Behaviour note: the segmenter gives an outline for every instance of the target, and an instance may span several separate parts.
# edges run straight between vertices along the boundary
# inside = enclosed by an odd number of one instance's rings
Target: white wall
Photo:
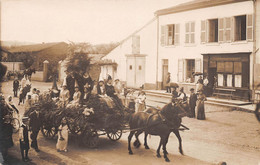
[[[151,83],[156,84],[156,60],[157,40],[157,20],[155,19],[138,32],[137,32],[132,35],[140,35],[140,54],[144,54],[148,56],[146,56],[145,73],[145,83]],[[120,79],[122,81],[126,81],[126,55],[132,54],[132,37],[130,37],[127,39],[121,44],[104,57],[103,59],[111,59],[117,63],[118,64],[116,77]]]
[[[159,66],[158,75],[159,81],[162,81],[162,59],[169,59],[169,70],[172,74],[173,81],[177,82],[178,60],[180,58],[190,58],[194,59],[196,58],[200,58],[202,62],[203,56],[200,54],[213,53],[224,53],[247,52],[253,52],[253,42],[247,42],[247,41],[232,43],[211,43],[201,44],[200,36],[201,22],[203,20],[218,18],[230,17],[240,15],[253,14],[253,1],[246,1],[248,2],[243,2],[205,8],[188,11],[177,13],[167,15],[159,16],[159,28],[164,25],[171,24],[180,24],[180,44],[175,46],[161,46],[159,42]],[[185,22],[195,21],[195,44],[189,45],[185,44]],[[252,73],[252,65],[250,65],[250,73]],[[162,30],[159,29],[159,33]],[[203,68],[201,67],[201,72]],[[203,65],[201,62],[202,67]]]
[[[6,67],[7,65],[7,71],[19,71],[23,68],[20,68],[24,65],[23,64],[22,62],[2,62],[2,65],[3,63]]]

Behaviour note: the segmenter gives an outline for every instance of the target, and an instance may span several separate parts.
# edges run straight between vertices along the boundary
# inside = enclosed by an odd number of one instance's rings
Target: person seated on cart
[[[112,84],[112,78],[110,75],[107,80],[107,84],[105,86],[106,94],[114,100],[117,107],[122,108],[124,107],[122,103],[122,102],[117,95],[117,94],[113,85]]]
[[[15,111],[18,115],[19,113],[19,111],[16,107],[13,102],[12,96],[10,96],[12,95],[8,96],[8,100],[7,104],[9,108],[13,111]]]
[[[87,82],[84,87],[83,100],[82,99],[83,104],[86,104],[88,101],[90,97],[91,93],[91,87]]]
[[[70,93],[68,89],[67,90],[67,86],[68,85],[64,84],[62,85],[62,89],[60,93],[59,100],[59,105],[61,105],[61,107],[66,107],[69,102],[70,97]]]
[[[74,107],[80,106],[80,104],[81,92],[79,90],[79,86],[76,85],[75,87],[75,91],[73,95],[73,99],[67,106],[67,107],[71,107],[76,106]]]
[[[105,104],[107,104],[109,108],[114,108],[115,106],[113,100],[106,94],[106,90],[105,85],[103,80],[100,80],[97,86],[97,93],[101,100],[105,102],[107,103]]]

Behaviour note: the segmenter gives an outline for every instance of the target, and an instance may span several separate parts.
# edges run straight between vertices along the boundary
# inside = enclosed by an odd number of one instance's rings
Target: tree
[[[23,63],[25,67],[25,69],[27,69],[31,67],[33,65],[34,61],[33,57],[30,55],[28,54],[24,56],[23,59]]]

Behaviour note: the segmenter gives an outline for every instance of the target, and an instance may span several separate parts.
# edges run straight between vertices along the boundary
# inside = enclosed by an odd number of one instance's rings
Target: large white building
[[[234,97],[247,99],[251,96],[255,97],[255,87],[260,78],[258,71],[260,60],[260,54],[258,50],[260,46],[260,17],[260,0],[197,0],[154,12],[156,17],[143,27],[131,35],[126,39],[116,48],[103,59],[114,61],[118,67],[112,67],[108,65],[103,65],[101,73],[104,78],[107,73],[124,81],[128,87],[137,87],[144,85],[145,89],[164,89],[167,72],[171,73],[172,82],[176,82],[185,88],[186,92],[195,85],[197,77],[193,77],[194,73],[203,73],[204,77],[208,75],[209,85],[213,90],[213,84],[216,84],[218,91],[210,91],[220,93],[231,93]]]

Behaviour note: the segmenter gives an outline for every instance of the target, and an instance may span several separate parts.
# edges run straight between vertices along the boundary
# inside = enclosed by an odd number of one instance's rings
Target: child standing
[[[30,149],[29,145],[29,141],[28,130],[29,132],[28,126],[28,122],[29,118],[27,117],[23,117],[22,120],[22,124],[20,128],[19,133],[20,148],[22,159],[23,161],[28,162],[26,161],[31,161],[31,159],[29,159],[28,154],[29,149]]]
[[[189,101],[190,109],[190,113],[189,117],[191,118],[195,118],[195,110],[197,98],[197,95],[193,92],[195,91],[194,88],[191,88],[190,91],[191,92],[190,95]]]
[[[137,111],[140,112],[145,110],[146,106],[145,104],[146,96],[144,91],[141,91],[140,94],[137,99],[138,108]]]
[[[58,138],[56,146],[57,151],[59,152],[64,151],[62,152],[67,152],[68,136],[68,127],[67,122],[65,118],[62,118],[61,125],[59,127],[58,134]]]
[[[132,89],[127,95],[128,104],[128,108],[130,108],[130,109],[135,111],[135,101],[136,97],[134,95],[134,90]]]

